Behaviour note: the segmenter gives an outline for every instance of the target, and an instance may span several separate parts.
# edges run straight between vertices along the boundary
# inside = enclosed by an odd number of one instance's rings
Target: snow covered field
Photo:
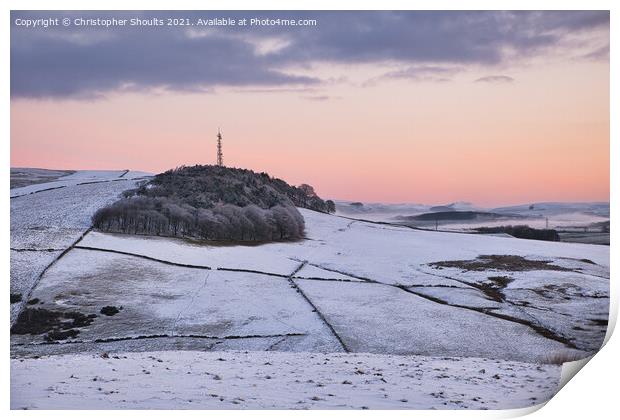
[[[177,352],[112,353],[106,359],[98,355],[51,356],[38,359],[13,359],[11,363],[11,409],[325,409],[504,409],[525,407],[548,401],[555,392],[560,374],[560,366],[542,365],[469,358],[433,358],[429,357],[358,354],[327,354],[260,352]]]
[[[77,173],[64,178],[63,188],[47,189],[45,183],[36,185],[39,189],[11,200],[11,292],[23,294],[23,301],[11,306],[12,323],[23,309],[32,317],[47,316],[32,332],[11,334],[12,374],[12,408],[339,408],[513,408],[539,404],[552,396],[559,377],[559,367],[540,363],[556,358],[580,358],[598,350],[606,332],[609,302],[609,246],[537,241],[481,235],[421,231],[402,227],[361,221],[300,209],[306,221],[306,240],[255,245],[222,245],[167,238],[112,234],[90,231],[90,215],[141,180],[112,173]],[[70,177],[95,181],[67,183]],[[32,327],[22,318],[22,332]],[[118,312],[104,314],[106,307]]]
[[[10,194],[11,198],[19,197],[47,190],[58,189],[71,186],[82,185],[87,185],[93,183],[140,179],[153,175],[148,172],[124,170],[118,171],[100,170],[82,170],[63,176],[59,177],[52,181],[43,183],[39,183],[11,189]]]
[[[328,352],[339,351],[340,346],[308,303],[282,278],[252,273],[215,271],[153,263],[135,257],[75,249],[64,257],[48,271],[32,296],[42,301],[35,307],[53,310],[76,310],[86,314],[99,314],[100,309],[108,304],[123,308],[114,316],[100,316],[93,324],[82,329],[75,341],[93,343],[97,340],[122,340],[147,336],[161,336],[163,343],[171,337],[188,337],[221,339],[243,337],[260,342],[262,346],[273,348],[275,337],[279,348]],[[14,335],[13,344],[34,344],[44,342],[39,335]]]
[[[131,171],[122,178],[118,178],[126,171],[78,171],[71,175],[61,178],[69,181],[63,181],[63,188],[50,189],[53,183],[42,183],[21,188],[11,189],[11,294],[20,294],[25,298],[45,268],[84,234],[91,226],[91,216],[99,208],[115,200],[123,191],[136,186],[140,179],[128,175]],[[23,304],[19,302],[11,305],[11,324]],[[85,184],[79,184],[84,182],[92,182]]]

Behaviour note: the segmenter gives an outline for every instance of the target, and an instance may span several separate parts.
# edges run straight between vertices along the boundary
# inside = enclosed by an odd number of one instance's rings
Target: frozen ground
[[[229,407],[320,408],[369,406],[375,408],[441,408],[520,407],[545,401],[553,394],[560,369],[539,364],[555,357],[580,358],[598,350],[606,332],[609,301],[609,247],[466,234],[422,231],[399,226],[355,220],[301,209],[307,227],[306,240],[249,246],[191,242],[181,239],[112,234],[90,231],[90,215],[141,179],[122,179],[116,174],[82,174],[101,178],[48,190],[44,188],[11,200],[11,291],[24,294],[22,302],[12,306],[12,322],[22,308],[32,321],[42,314],[48,317],[40,328],[11,336],[13,407],[73,407],[80,402],[90,407],[174,408]],[[120,393],[109,393],[91,377],[103,377],[110,365]],[[191,377],[175,388],[165,367]],[[219,382],[205,384],[216,360],[222,367]],[[366,374],[373,366],[392,371],[390,379]],[[333,393],[312,384],[334,381]],[[154,357],[168,362],[153,362],[145,352],[170,351]],[[345,371],[359,361],[365,374]],[[113,356],[123,351],[122,359],[92,357],[106,352]],[[114,306],[118,313],[102,314],[103,308]],[[25,318],[17,325],[24,328],[33,323]],[[359,385],[352,393],[343,381]],[[488,377],[475,372],[500,370]],[[190,358],[199,369],[186,369]],[[320,366],[307,362],[322,357]],[[271,382],[261,375],[281,378]]]
[[[33,286],[44,269],[52,263],[60,254],[61,250],[51,251],[17,251],[11,250],[10,279],[10,294],[19,296],[24,300],[27,293]],[[12,324],[22,307],[21,302],[11,303],[11,312],[10,319]]]
[[[50,182],[57,180],[57,179],[74,173],[74,171],[56,170],[33,168],[10,168],[10,189],[24,187],[29,185]]]
[[[461,308],[442,305],[401,289],[380,284],[368,284],[337,282],[325,283],[302,279],[300,286],[323,314],[352,352],[370,352],[375,353],[483,357],[534,362],[543,360],[545,355],[562,351],[567,348],[562,344],[541,336],[527,326]]]
[[[276,338],[281,349],[329,352],[342,350],[340,345],[307,301],[283,278],[253,273],[220,271],[181,267],[154,263],[131,256],[75,249],[53,266],[31,296],[43,302],[31,307],[53,310],[75,311],[99,315],[91,325],[82,328],[78,337],[73,342],[94,343],[98,340],[129,340],[141,337],[161,338],[162,346],[169,338],[188,337],[223,340],[245,338],[259,342],[262,349],[273,347]],[[16,346],[28,344],[44,344],[45,340],[39,335],[16,335],[13,342]],[[102,307],[112,305],[122,308],[118,314],[107,316],[99,314]]]
[[[333,409],[504,409],[525,407],[545,402],[555,394],[561,368],[552,364],[542,366],[516,362],[500,362],[496,360],[360,354],[327,354],[260,352],[178,352],[112,353],[103,358],[99,355],[50,356],[39,359],[12,359],[11,364],[11,409],[18,409]]]
[[[75,181],[63,181],[66,186],[62,188],[49,189],[50,183],[43,183],[21,188],[11,189],[11,281],[10,285],[11,293],[20,294],[25,298],[44,270],[64,251],[80,238],[91,227],[91,216],[99,208],[115,200],[124,190],[135,187],[140,180],[136,178],[117,178],[126,171],[78,171],[62,178]],[[11,305],[11,324],[23,304],[19,302]],[[68,184],[76,181],[90,183],[84,184]],[[24,188],[29,188],[30,193],[23,193]]]
[[[96,170],[80,170],[63,176],[57,177],[52,181],[41,183],[35,183],[21,187],[11,189],[10,194],[11,198],[19,197],[43,191],[59,189],[72,186],[93,184],[92,183],[142,179],[153,175],[148,172],[124,170],[118,171]]]
[[[105,305],[123,306],[123,311],[111,320],[98,317],[91,326],[85,327],[76,341],[108,340],[123,337],[174,335],[170,326],[176,315],[175,328],[185,335],[199,335],[209,338],[302,334],[306,339],[286,339],[290,350],[338,351],[331,334],[345,351],[405,354],[483,357],[537,362],[549,354],[567,350],[596,351],[605,336],[609,299],[608,247],[535,241],[473,235],[421,231],[354,221],[303,210],[306,219],[308,240],[252,246],[217,246],[172,239],[90,232],[50,269],[30,296],[46,303],[35,305],[52,311],[75,311],[96,314]],[[479,270],[433,265],[439,261],[476,261],[480,255],[510,255],[540,264],[523,271],[493,266]],[[43,335],[15,337],[22,353],[45,339]],[[294,321],[298,328],[280,330],[279,320]],[[484,341],[470,331],[483,332]]]

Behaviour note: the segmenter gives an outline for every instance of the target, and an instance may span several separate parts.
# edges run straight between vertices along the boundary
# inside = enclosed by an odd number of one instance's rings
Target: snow
[[[413,266],[410,267],[414,272],[411,282],[406,286],[415,287],[451,287],[466,288],[470,286],[456,280],[450,279],[437,274],[428,273],[424,270],[430,271],[428,267],[420,268]]]
[[[73,355],[11,360],[11,409],[362,409],[503,409],[527,407],[547,401],[555,394],[561,369],[553,365],[539,365],[472,358],[436,358],[430,357],[359,354],[325,354],[262,352],[176,352],[112,353],[104,359],[99,355]]]
[[[63,180],[67,180],[83,182],[94,181],[112,180],[120,177],[128,171],[125,170],[80,170],[63,178]]]
[[[11,198],[15,198],[47,190],[52,189],[60,189],[66,187],[97,182],[104,182],[119,181],[133,179],[144,178],[153,175],[146,172],[124,170],[120,171],[88,170],[80,170],[68,175],[60,177],[53,181],[30,185],[23,187],[10,189],[10,194]]]
[[[295,274],[294,278],[307,279],[320,279],[329,280],[352,281],[364,281],[347,275],[345,275],[337,272],[325,270],[313,265],[305,264],[302,269]]]
[[[301,209],[306,222],[306,234],[309,239],[304,241],[272,243],[259,246],[192,246],[184,241],[160,239],[156,243],[151,238],[126,235],[112,235],[93,232],[84,239],[82,245],[131,252],[163,259],[171,259],[180,263],[202,264],[226,267],[252,268],[262,271],[286,273],[292,265],[286,259],[305,260],[319,267],[370,278],[376,281],[392,284],[414,284],[418,275],[417,269],[431,262],[444,260],[472,259],[482,254],[535,255],[541,257],[587,258],[609,270],[609,248],[595,245],[560,243],[453,233],[417,231],[406,228],[395,228],[354,221]]]
[[[153,177],[154,175],[153,173],[142,171],[129,170],[126,174],[122,176],[122,178],[129,179],[140,179]]]
[[[515,346],[524,349],[519,360],[536,360],[551,348],[564,345],[543,337],[542,343],[532,327],[448,305],[490,310],[545,328],[590,351],[597,349],[604,335],[604,326],[588,326],[581,330],[585,317],[598,319],[608,306],[609,282],[609,248],[600,246],[537,241],[479,235],[422,231],[351,220],[300,209],[306,220],[308,240],[272,243],[259,246],[223,246],[203,245],[184,240],[91,232],[77,246],[132,253],[170,262],[229,269],[239,269],[286,276],[294,272],[302,261],[308,262],[294,276],[303,291],[308,287],[311,300],[317,305],[344,312],[346,319],[337,319],[353,331],[356,325],[364,325],[368,318],[377,317],[377,329],[383,329],[384,319],[397,303],[406,320],[414,325],[420,324],[417,312],[402,301],[423,300],[417,307],[437,310],[435,316],[446,321],[432,328],[439,334],[445,329],[450,330],[455,314],[463,314],[472,329],[479,322],[495,333],[509,335]],[[517,299],[509,299],[499,302],[478,289],[486,287],[491,276],[505,276],[515,279],[505,289],[524,289],[536,291],[567,284],[574,285],[570,302],[555,291],[557,299],[562,300],[562,315],[535,316],[533,310],[525,311]],[[493,270],[469,272],[454,268],[438,269],[429,264],[436,261],[473,259],[482,254],[520,255],[529,259],[543,259],[572,271],[538,271],[516,272]],[[409,342],[393,343],[379,341],[367,342],[352,332],[351,344],[360,351],[411,352]],[[512,357],[513,350],[496,349],[492,346],[471,346],[469,356]],[[384,289],[367,281],[410,288],[424,297],[415,296],[397,288]],[[455,355],[449,343],[455,336],[440,344],[439,354]],[[554,312],[553,299],[540,301],[538,305],[543,311]],[[350,286],[338,285],[329,280],[346,280]],[[529,352],[529,339],[537,342]],[[398,337],[409,332],[391,331]],[[356,301],[356,292],[367,297]],[[432,299],[447,303],[443,307]],[[376,291],[366,296],[368,288]],[[296,279],[315,279],[305,282]],[[594,264],[580,260],[590,259]]]
[[[505,296],[502,302],[484,306],[490,307],[496,305],[495,313],[503,314],[541,326],[567,339],[581,350],[596,351],[601,347],[606,332],[609,313],[609,280],[598,276],[570,271],[536,271],[516,272],[502,271],[468,272],[456,269],[445,268],[434,272],[474,284],[482,286],[489,283],[488,276],[504,276],[512,279],[501,292]],[[484,304],[479,298],[463,298],[462,293],[459,289],[439,289],[427,288],[423,293],[443,300],[452,304],[473,307]],[[551,263],[565,262],[559,258]],[[480,291],[472,292],[481,296]]]
[[[513,225],[527,225],[534,228],[544,228],[548,226],[554,228],[587,226],[592,223],[608,221],[610,215],[608,202],[560,203],[536,203],[494,208],[484,208],[464,202],[458,202],[443,206],[437,206],[409,203],[395,204],[373,203],[365,203],[361,206],[355,206],[347,201],[336,201],[336,210],[338,215],[380,222],[403,223],[396,216],[413,216],[436,211],[483,211],[500,214],[505,216],[502,220],[466,223],[459,221],[448,221],[440,222],[440,229],[460,231],[481,227]],[[516,218],[506,218],[514,215]],[[533,205],[533,209],[529,208]]]
[[[530,271],[526,272],[509,273],[514,280],[506,286],[506,290],[515,289],[532,289],[543,288],[546,286],[563,286],[573,290],[573,296],[583,295],[586,296],[609,296],[609,288],[610,284],[608,279],[590,275],[571,272]]]
[[[64,249],[80,237],[83,232],[91,226],[91,218],[96,210],[116,200],[124,190],[135,187],[137,180],[124,180],[117,182],[104,182],[92,184],[78,185],[67,188],[45,191],[11,199],[11,248],[45,248]]]
[[[550,263],[562,266],[582,273],[586,275],[594,276],[609,280],[610,276],[609,268],[609,264],[603,265],[594,264],[593,262],[582,259],[566,258],[559,257],[551,259]],[[606,284],[610,284],[607,280]]]
[[[10,279],[10,290],[12,294],[20,294],[24,300],[26,298],[26,294],[34,285],[36,281],[45,268],[60,254],[60,251],[49,252],[43,251],[24,251],[20,252],[11,250]],[[22,307],[23,302],[18,302],[11,305],[10,323],[13,323]]]
[[[509,282],[504,290],[517,289],[524,289],[539,290],[562,287],[567,290],[572,297],[609,297],[609,279],[599,276],[576,271],[536,270],[522,271],[490,270],[482,271],[468,271],[455,268],[444,268],[424,267],[426,275],[442,276],[440,278],[460,280],[474,286],[492,283],[488,278],[499,277],[506,277]],[[459,286],[465,286],[461,282]]]
[[[427,267],[426,270],[436,275],[457,279],[482,288],[490,283],[489,278],[495,276],[506,277],[511,281],[500,291],[505,297],[501,303],[495,303],[497,310],[492,311],[536,324],[562,336],[582,350],[595,351],[601,347],[606,332],[609,309],[610,284],[608,278],[609,268],[579,261],[557,258],[548,260],[552,264],[575,269],[576,271],[537,270],[518,272],[495,270],[489,270],[482,272],[461,270],[454,268],[444,268],[440,270]],[[423,293],[453,304],[471,307],[484,304],[479,297],[463,297],[463,293],[457,289],[439,289],[427,288]],[[469,292],[483,296],[478,290]]]
[[[304,335],[303,349],[314,351],[338,351],[340,346],[312,308],[284,278],[250,273],[209,270],[179,267],[156,263],[129,256],[74,249],[52,266],[31,296],[43,302],[35,307],[58,311],[78,311],[82,313],[99,315],[91,325],[83,328],[76,340],[88,341],[158,335],[177,336],[197,336],[219,338],[249,336]],[[31,344],[44,342],[41,336],[14,336],[14,343]],[[108,304],[123,308],[114,316],[100,315],[100,309]]]
[[[11,349],[11,358],[17,358],[24,357],[29,358],[56,355],[67,355],[83,353],[93,354],[127,352],[166,351],[199,351],[203,352],[222,351],[268,351],[291,352],[310,351],[312,344],[307,342],[314,337],[303,335],[284,336],[211,338],[192,336],[161,336],[133,338],[113,341],[79,341],[79,339],[56,344],[19,345],[15,342]],[[340,351],[339,346],[335,346],[325,347],[325,351]]]
[[[492,300],[487,297],[480,291],[470,287],[460,288],[424,287],[410,287],[408,290],[446,302],[452,305],[454,305],[477,308],[498,308],[502,306],[499,302]]]
[[[540,361],[545,355],[567,349],[564,345],[541,336],[527,326],[500,319],[474,311],[436,303],[394,287],[377,284],[334,282],[328,284],[306,280],[297,280],[298,284],[324,315],[352,352],[369,352],[374,353],[482,357],[533,362]]]
[[[63,251],[80,238],[91,225],[91,217],[97,209],[115,200],[124,190],[135,187],[139,180],[123,179],[118,182],[102,182],[93,184],[75,185],[65,188],[43,191],[48,183],[31,185],[38,192],[11,199],[11,216],[10,220],[11,230],[11,274],[10,283],[11,293],[21,293],[24,299],[41,273]],[[66,177],[75,180],[66,182],[82,182],[87,179],[92,179],[101,172],[105,174],[111,171],[79,171]],[[11,305],[11,324],[14,322],[24,302]],[[113,172],[113,176],[117,176],[124,171]],[[24,190],[21,188],[11,189],[11,194],[18,190]]]
[[[512,302],[516,305],[504,305],[501,310],[507,313],[511,310],[514,317],[521,319],[533,318],[537,324],[543,325],[549,329],[567,338],[580,349],[592,352],[601,348],[606,331],[609,314],[609,297],[595,298],[584,296],[572,296],[561,291],[540,288],[531,290],[525,289],[506,289],[504,293],[508,302]],[[519,311],[514,311],[515,307]]]
[[[54,170],[35,168],[19,168],[11,167],[10,172],[11,188],[19,188],[30,185],[35,184],[54,181],[61,177],[71,174],[73,171],[59,170]]]
[[[181,264],[201,266],[214,268],[253,270],[287,276],[293,272],[299,263],[276,253],[268,252],[265,248],[269,246],[242,245],[236,246],[221,245],[217,246],[199,243],[178,239],[116,234],[108,234],[97,232],[91,232],[78,244],[81,246],[126,252]]]
[[[400,226],[367,222],[300,209],[306,221],[306,240],[255,245],[227,245],[169,238],[87,232],[93,212],[137,185],[146,174],[132,171],[81,171],[64,178],[64,186],[11,199],[11,291],[42,300],[33,307],[98,315],[90,326],[80,327],[77,337],[49,344],[42,335],[11,335],[13,408],[233,408],[509,408],[537,404],[553,396],[560,368],[535,365],[556,355],[587,355],[599,349],[605,333],[609,307],[609,246],[535,241],[483,235],[422,231]],[[561,266],[570,271],[467,271],[455,268],[438,269],[432,262],[473,259],[485,254],[517,255]],[[507,276],[513,280],[492,294],[490,276]],[[59,255],[77,241],[77,245],[56,261],[34,287],[38,275]],[[107,304],[121,308],[119,313],[108,317],[99,312]],[[12,321],[24,303],[11,306]],[[122,358],[103,359],[96,355],[105,352]],[[356,373],[357,362],[366,373]],[[91,381],[95,377],[114,381]]]
[[[585,215],[589,214],[609,218],[609,202],[578,202],[574,203],[566,202],[539,202],[541,203],[526,204],[522,205],[502,207],[493,209],[491,211],[505,214],[534,215],[541,217],[546,216],[554,216],[566,214],[578,214]]]
[[[586,227],[594,223],[604,222],[609,221],[609,216],[602,216],[586,213],[562,213],[557,215],[543,216],[532,215],[526,218],[522,217],[516,218],[504,218],[480,222],[473,221],[465,224],[461,221],[446,221],[440,222],[438,226],[440,230],[461,231],[470,231],[482,227],[490,227],[527,225],[527,226],[538,229],[560,229],[569,228]]]

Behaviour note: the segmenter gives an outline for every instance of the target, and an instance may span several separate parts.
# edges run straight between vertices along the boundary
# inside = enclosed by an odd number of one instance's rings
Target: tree
[[[298,188],[301,190],[306,197],[311,198],[316,197],[317,195],[313,187],[307,184],[301,184]]]

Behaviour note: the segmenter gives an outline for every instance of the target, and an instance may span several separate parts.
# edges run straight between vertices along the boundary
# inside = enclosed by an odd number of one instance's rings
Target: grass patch
[[[51,341],[58,339],[53,337],[75,337],[79,332],[74,329],[86,326],[91,324],[97,315],[94,314],[86,315],[76,311],[53,311],[41,308],[34,308],[26,307],[19,315],[15,323],[11,329],[11,334],[22,335],[30,334],[31,335],[47,334],[44,339]]]
[[[517,272],[538,270],[561,271],[571,271],[571,269],[552,264],[551,261],[539,260],[530,260],[521,256],[511,255],[479,255],[476,259],[470,260],[464,260],[442,261],[430,263],[429,265],[435,268],[457,268],[469,271],[479,271],[496,270]]]
[[[119,313],[119,308],[118,308],[115,306],[104,306],[100,311],[101,314],[108,316],[112,316],[118,313]]]
[[[514,279],[508,276],[492,276],[488,277],[488,280],[494,284],[496,288],[501,288],[501,289],[505,288],[508,284],[514,280]]]

